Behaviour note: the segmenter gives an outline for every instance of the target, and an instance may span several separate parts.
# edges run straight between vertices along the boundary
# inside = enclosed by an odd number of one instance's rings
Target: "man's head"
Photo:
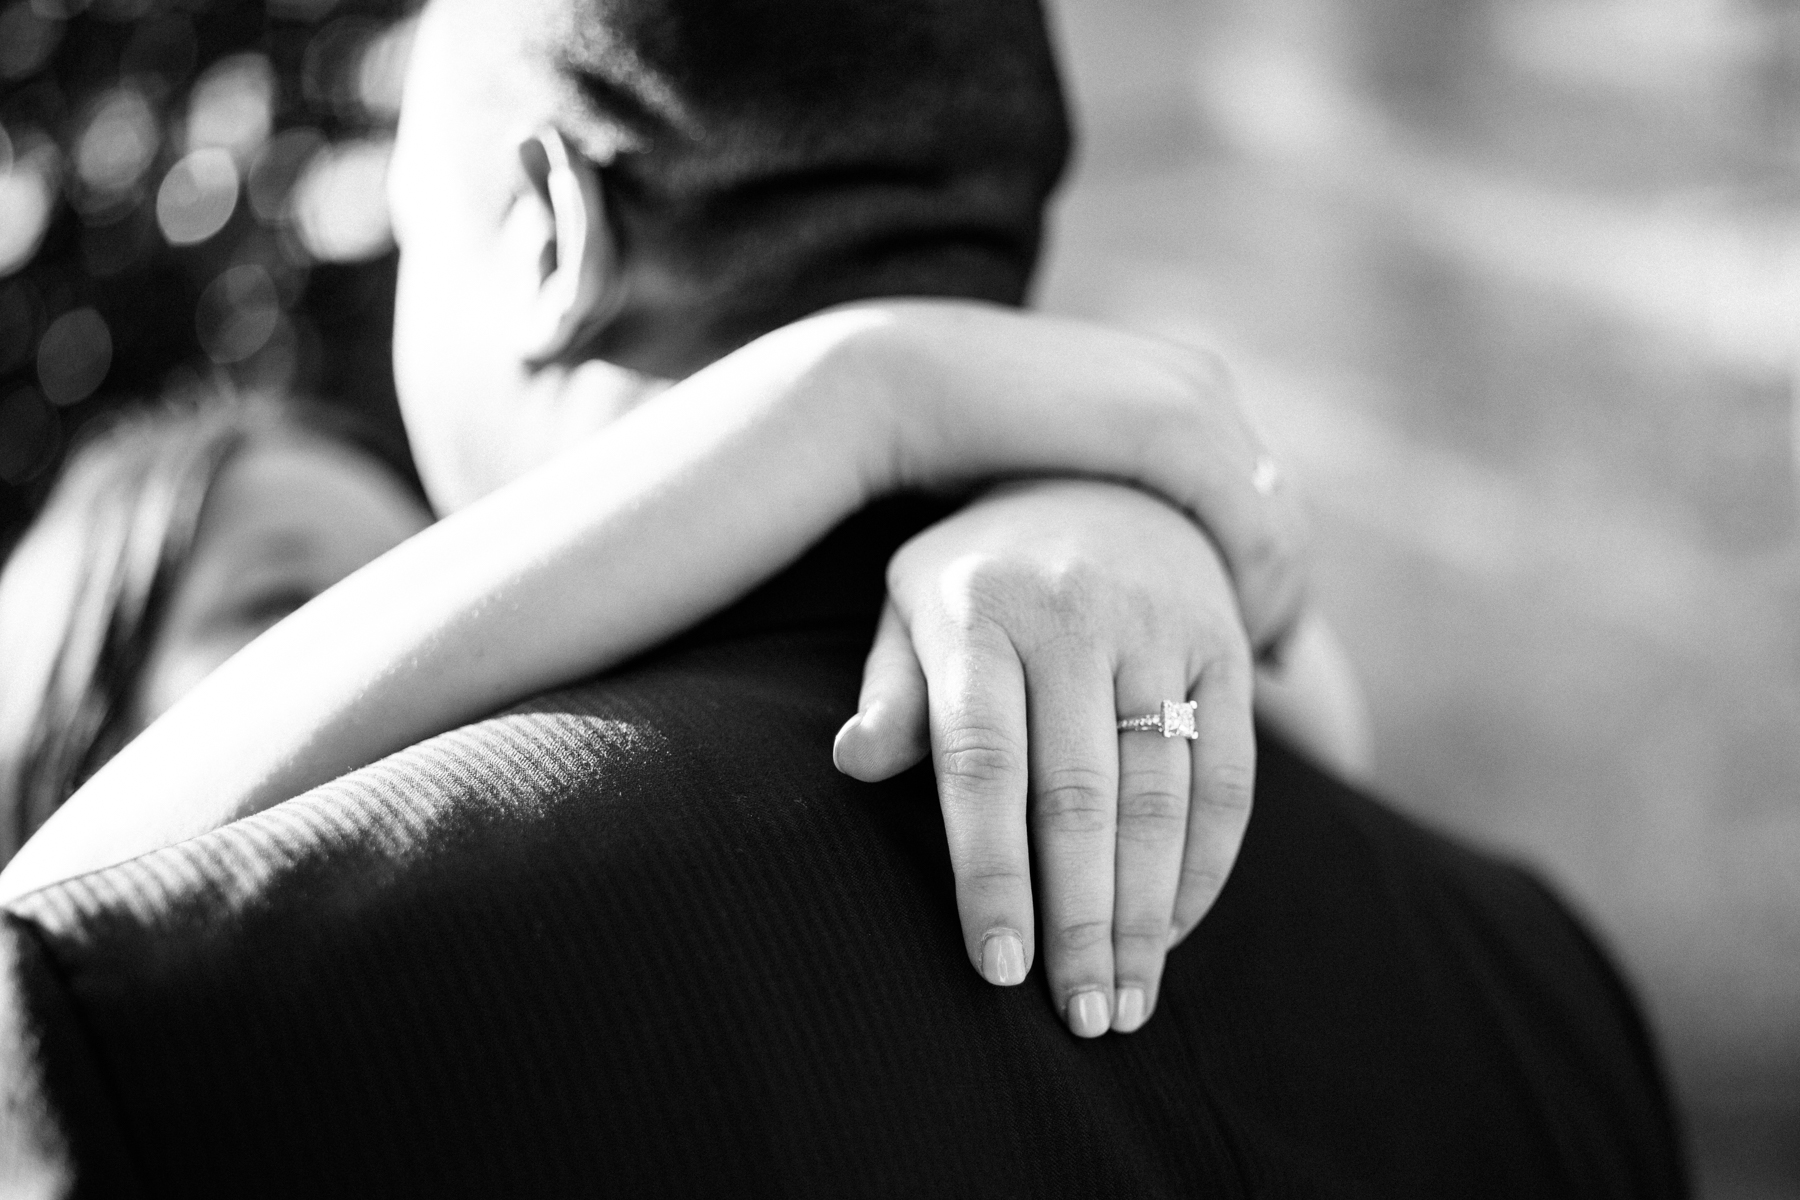
[[[394,350],[401,397],[424,477],[440,507],[457,507],[542,460],[574,435],[596,428],[663,381],[680,378],[763,332],[832,303],[881,295],[948,295],[1018,303],[1037,255],[1042,205],[1064,165],[1069,137],[1038,0],[431,0],[415,46],[391,182],[403,253]]]

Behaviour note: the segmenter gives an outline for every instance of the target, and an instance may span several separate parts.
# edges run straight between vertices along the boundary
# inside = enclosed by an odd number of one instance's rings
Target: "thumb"
[[[929,752],[926,682],[908,631],[891,602],[884,607],[864,669],[858,712],[839,731],[833,747],[833,760],[840,771],[864,782],[875,782],[889,778],[923,761]]]

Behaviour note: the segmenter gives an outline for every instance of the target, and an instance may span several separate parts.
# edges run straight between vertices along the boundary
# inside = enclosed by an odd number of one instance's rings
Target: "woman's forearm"
[[[616,664],[730,603],[788,562],[868,498],[873,423],[857,412],[885,402],[857,391],[884,386],[848,349],[854,330],[825,324],[753,346],[654,399],[565,454],[419,534],[315,599],[234,656],[113,759],[49,820],[0,876],[0,899],[184,839],[270,805],[515,700]]]
[[[328,591],[244,649],[103,768],[0,873],[0,898],[191,836],[294,795],[393,751],[534,693],[609,667],[710,615],[783,567],[832,526],[875,496],[903,487],[962,485],[993,475],[1060,471],[1115,476],[1148,485],[1213,525],[1223,517],[1254,552],[1257,526],[1241,511],[1247,480],[1210,480],[1224,470],[1247,475],[1242,421],[1177,352],[1131,336],[975,304],[914,301],[845,307],[773,333],[675,386],[563,455],[434,526]]]

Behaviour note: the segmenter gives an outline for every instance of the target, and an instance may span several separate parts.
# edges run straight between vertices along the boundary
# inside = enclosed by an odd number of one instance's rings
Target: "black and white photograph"
[[[1800,1200],[1800,5],[1791,0],[0,0],[0,1197],[1569,1197]]]

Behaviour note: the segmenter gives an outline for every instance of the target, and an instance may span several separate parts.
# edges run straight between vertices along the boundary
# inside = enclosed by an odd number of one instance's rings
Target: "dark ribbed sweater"
[[[965,959],[932,779],[921,771],[881,786],[857,785],[831,768],[830,737],[853,706],[881,566],[893,537],[864,521],[725,619],[626,670],[436,739],[275,809],[173,848],[30,895],[5,914],[0,1012],[0,1176],[21,1195],[512,1196],[586,1195],[1670,1196],[1684,1191],[1679,1147],[1652,1049],[1628,991],[1588,935],[1532,876],[1423,830],[1264,740],[1254,817],[1236,870],[1211,916],[1171,958],[1158,1012],[1142,1032],[1084,1043],[1065,1031],[1036,970],[1021,988],[988,987]]]

